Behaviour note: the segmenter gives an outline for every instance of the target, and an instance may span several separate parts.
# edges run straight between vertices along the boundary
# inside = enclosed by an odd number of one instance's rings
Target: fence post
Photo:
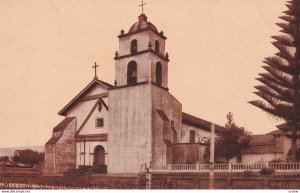
[[[197,161],[196,166],[196,170],[199,171],[199,163]]]
[[[231,173],[232,171],[232,165],[229,161],[228,165],[230,166],[228,168]]]
[[[169,164],[167,165],[168,171],[171,171],[171,164]]]

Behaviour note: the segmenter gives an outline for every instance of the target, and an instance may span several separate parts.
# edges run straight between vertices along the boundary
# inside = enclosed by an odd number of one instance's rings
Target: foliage
[[[274,159],[270,161],[268,162],[270,163],[284,163],[287,161],[280,158],[276,158],[278,159]]]
[[[300,148],[299,148],[297,149],[296,150],[295,154],[296,160],[296,161],[300,161]],[[290,149],[288,153],[288,156],[291,157],[292,151],[292,149]],[[292,161],[294,160],[291,160],[289,157],[287,161]]]
[[[251,132],[247,131],[242,127],[237,126],[233,120],[233,115],[232,113],[228,113],[227,118],[227,123],[225,124],[225,128],[219,130],[218,133],[218,138],[216,138],[215,143],[215,158],[216,162],[220,163],[221,162],[227,162],[232,158],[241,154],[242,149],[243,149],[248,146],[249,142],[251,139]],[[210,141],[208,141],[208,143],[206,151],[206,159],[209,160],[209,145]]]
[[[280,18],[285,22],[276,24],[283,29],[279,32],[285,33],[280,35],[271,37],[275,40],[272,44],[280,51],[273,56],[265,58],[263,62],[267,65],[263,66],[267,73],[260,73],[257,80],[263,84],[256,87],[257,91],[253,92],[263,100],[258,100],[250,101],[249,103],[263,110],[273,117],[285,120],[288,124],[286,136],[292,139],[291,154],[291,158],[294,162],[296,159],[296,142],[300,135],[296,133],[300,130],[300,32],[299,34],[300,26],[300,0],[292,0],[287,3],[288,10],[284,12],[286,14]]]
[[[246,172],[245,170],[243,174],[244,176],[245,177],[254,177],[255,175],[253,171],[251,170],[246,170]]]
[[[299,161],[300,161],[300,149],[299,147],[296,151],[296,160]]]
[[[42,152],[35,151],[28,149],[26,150],[16,150],[15,155],[13,157],[13,161],[16,163],[24,163],[33,165],[37,165],[43,161],[44,157],[44,153]]]
[[[7,156],[1,156],[0,158],[0,162],[8,162],[9,161],[9,157]]]
[[[262,175],[269,175],[275,172],[276,171],[272,168],[263,167],[260,171],[259,173]]]

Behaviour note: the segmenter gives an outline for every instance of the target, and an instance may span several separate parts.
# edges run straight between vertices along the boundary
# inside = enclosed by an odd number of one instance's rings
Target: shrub
[[[273,173],[274,173],[275,170],[272,168],[267,168],[265,167],[261,169],[259,173],[262,175],[269,175]]]
[[[252,170],[245,170],[247,171],[243,171],[245,172],[243,173],[245,177],[254,177],[255,175]]]

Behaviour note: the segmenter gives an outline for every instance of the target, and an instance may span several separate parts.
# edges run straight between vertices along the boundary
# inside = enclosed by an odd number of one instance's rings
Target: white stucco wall
[[[149,59],[151,54],[152,53],[143,53],[145,54],[137,55],[121,59],[116,61],[115,64],[115,69],[116,67],[115,74],[118,87],[119,86],[127,85],[127,67],[129,62],[131,61],[135,61],[137,64],[137,82],[151,81],[151,60]]]
[[[155,82],[156,76],[155,78],[156,63],[159,62],[162,64],[163,74],[162,87],[168,87],[168,64],[163,60],[159,57],[154,54],[150,53],[143,53],[145,54],[135,55],[118,60],[116,60],[115,65],[115,78],[118,86],[122,86],[127,84],[127,66],[130,61],[135,61],[137,64],[137,82],[150,81]],[[160,44],[160,55],[164,55],[165,49],[165,41],[160,37],[151,31],[145,31],[140,33],[134,34],[131,36],[127,36],[120,38],[119,43],[119,56],[121,56],[130,54],[130,46],[133,39],[137,40],[138,53],[140,51],[148,50],[149,41],[151,42],[153,51],[155,48],[154,44],[157,39]]]
[[[108,119],[108,115],[107,111],[103,105],[102,111],[100,112],[96,109],[89,120],[86,124],[84,129],[82,130],[83,134],[103,133],[107,133]],[[79,101],[67,112],[66,116],[69,117],[76,117],[77,121],[77,130],[79,129],[97,101],[97,99],[93,99],[95,100]],[[100,85],[97,85],[89,92],[84,96],[82,98],[86,96],[90,96],[100,94],[104,94],[108,92],[106,88]],[[103,117],[104,119],[104,127],[102,128],[95,128],[95,121],[96,117],[100,117],[99,118]],[[108,97],[104,98],[103,99],[108,106]]]
[[[108,146],[109,157],[108,158],[108,173],[138,173],[140,170],[140,166],[144,163],[149,163],[151,155],[151,117],[152,113],[151,104],[151,93],[150,84],[146,84],[142,85],[134,86],[119,89],[109,90],[109,119]]]
[[[242,163],[253,163],[264,162],[268,162],[274,159],[277,159],[285,156],[282,154],[274,154],[270,153],[268,154],[246,154],[242,155],[241,160]]]
[[[209,139],[211,138],[211,132],[204,129],[194,127],[183,123],[182,125],[181,136],[182,134],[181,143],[189,143],[190,141],[190,130],[196,131],[195,132],[195,143],[204,142]]]
[[[91,166],[93,165],[94,155],[94,150],[97,145],[102,145],[105,150],[106,155],[105,156],[105,163],[107,163],[108,152],[107,151],[107,141],[93,141],[89,142],[76,142],[76,167],[78,168],[79,165],[84,165]],[[81,154],[81,153],[85,152],[85,155]],[[85,146],[85,150],[84,148]]]
[[[154,112],[152,118],[152,131],[153,135],[151,143],[152,143],[152,161],[151,159],[153,165],[165,165],[172,162],[171,155],[167,155],[167,146],[163,140],[168,140],[173,144],[173,132],[171,129],[171,121],[175,122],[174,123],[174,128],[177,133],[177,141],[179,141],[180,135],[180,130],[182,126],[182,106],[180,102],[167,91],[154,85],[151,85],[152,91],[151,89],[152,101],[152,107]],[[156,109],[162,110],[165,114],[170,121],[163,121],[156,111]],[[167,132],[162,130],[167,129]],[[167,123],[169,125],[163,125]]]
[[[119,40],[119,55],[121,56],[130,54],[130,51],[131,41],[135,39],[136,41],[137,39],[137,50],[138,52],[146,50],[148,50],[148,45],[150,40],[152,47],[153,51],[155,48],[155,41],[158,40],[160,45],[160,52],[158,52],[162,55],[164,55],[165,51],[165,40],[153,32],[151,31],[142,31],[144,32],[137,33],[130,36],[121,37]]]
[[[99,113],[98,106],[95,110],[80,132],[79,135],[95,134],[99,134],[108,133],[109,120],[108,119],[108,112],[106,108],[102,104],[102,109]],[[98,118],[103,118],[104,123],[103,127],[96,127],[96,119]],[[108,104],[108,98],[103,98],[103,99],[107,106]],[[92,100],[95,102],[98,100]]]
[[[90,96],[99,94],[103,94],[108,92],[106,87],[103,86],[98,84],[99,85],[95,85],[85,96]]]

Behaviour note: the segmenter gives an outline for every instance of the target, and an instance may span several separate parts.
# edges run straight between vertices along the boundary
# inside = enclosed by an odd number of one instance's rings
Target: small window
[[[104,126],[104,122],[103,118],[97,118],[96,121],[96,127],[103,127]]]
[[[136,41],[135,39],[131,41],[131,54],[133,54],[137,52],[137,39]]]
[[[155,52],[159,53],[160,49],[159,41],[157,39],[155,42]]]
[[[190,131],[190,143],[195,143],[195,131],[191,130]]]

